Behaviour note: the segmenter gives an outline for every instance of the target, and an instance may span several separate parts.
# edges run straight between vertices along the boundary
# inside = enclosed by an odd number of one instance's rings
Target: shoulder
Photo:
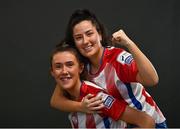
[[[106,49],[106,53],[111,54],[113,54],[118,53],[116,54],[123,52],[124,50],[125,49],[115,47],[113,46],[107,46]]]
[[[81,87],[81,96],[86,96],[88,94],[96,95],[98,93],[102,91],[103,91],[103,89],[95,84],[91,82],[87,81],[83,81],[83,85]]]
[[[84,81],[84,85],[86,85],[88,87],[92,87],[100,89],[103,89],[101,87],[92,82],[88,81]]]
[[[130,62],[132,55],[130,53],[121,48],[111,47],[107,47],[105,51],[105,56],[107,60],[112,61],[118,61],[120,63],[125,64],[123,63],[128,63],[129,60]]]

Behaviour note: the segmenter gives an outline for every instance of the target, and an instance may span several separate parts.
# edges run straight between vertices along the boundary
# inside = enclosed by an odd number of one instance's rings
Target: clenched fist
[[[132,43],[131,39],[128,37],[122,29],[120,29],[120,30],[112,34],[112,41],[113,43],[117,43],[121,45],[126,47],[131,43]]]

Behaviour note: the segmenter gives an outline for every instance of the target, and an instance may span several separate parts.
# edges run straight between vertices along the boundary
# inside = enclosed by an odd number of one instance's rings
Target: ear
[[[84,68],[84,64],[82,63],[80,63],[80,74],[83,72]]]
[[[53,72],[52,68],[50,68],[50,72],[52,77],[54,77],[55,76]]]
[[[102,43],[102,36],[103,35],[99,34],[100,40]]]

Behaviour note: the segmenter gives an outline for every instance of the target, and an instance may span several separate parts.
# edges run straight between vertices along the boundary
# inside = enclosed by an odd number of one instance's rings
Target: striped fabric
[[[90,69],[88,69],[89,71],[89,80],[100,86],[108,91],[108,93],[115,97],[128,103],[130,105],[129,106],[133,107],[142,111],[144,111],[154,118],[156,125],[162,125],[163,122],[165,122],[165,118],[153,99],[141,84],[136,82],[136,78],[137,72],[138,72],[137,67],[133,59],[131,54],[119,48],[110,47],[105,49],[104,54],[102,58],[102,63],[100,67],[98,72],[95,74],[91,74]]]
[[[96,96],[97,95],[102,95],[103,97],[103,101],[105,106],[106,107],[101,110],[103,112],[100,114],[95,113],[93,114],[88,114],[80,112],[74,112],[69,114],[69,119],[73,128],[122,128],[126,127],[126,123],[122,121],[116,121],[119,120],[120,116],[124,111],[127,104],[125,104],[125,105],[118,100],[117,100],[113,97],[107,94],[106,93],[102,88],[90,82],[86,81],[83,81],[81,87],[80,92],[80,96],[79,100],[80,102],[83,98],[85,96],[90,93]],[[122,106],[117,111],[116,108]]]

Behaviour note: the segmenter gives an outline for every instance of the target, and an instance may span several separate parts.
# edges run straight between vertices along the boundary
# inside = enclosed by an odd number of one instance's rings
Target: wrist
[[[129,50],[130,50],[134,47],[135,43],[134,42],[130,40],[131,41],[126,42],[126,43],[125,47]]]
[[[82,102],[77,102],[77,111],[80,112],[84,112],[82,104]]]

